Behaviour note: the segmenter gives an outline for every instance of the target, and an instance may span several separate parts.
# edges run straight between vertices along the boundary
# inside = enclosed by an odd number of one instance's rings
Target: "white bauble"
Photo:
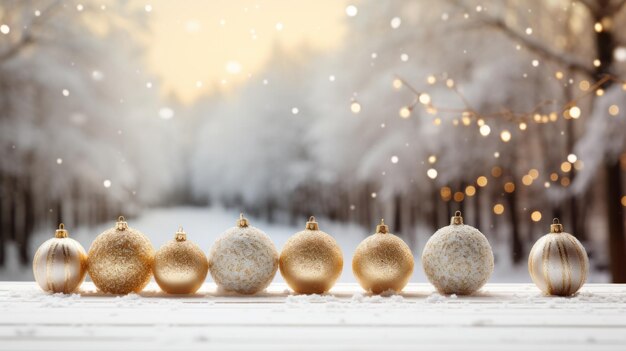
[[[494,259],[491,247],[485,236],[478,229],[464,224],[459,210],[452,219],[450,225],[439,229],[428,241],[423,251],[422,264],[428,279],[441,294],[469,295],[481,288],[488,280],[493,272],[494,266]]]
[[[275,275],[278,268],[279,256],[276,248],[267,234],[257,228],[248,226],[248,221],[241,216],[236,226],[228,230],[219,237],[211,249],[209,256],[209,270],[215,282],[221,289],[242,294],[253,294],[263,290],[270,284]]]
[[[582,244],[571,234],[563,232],[563,227],[555,217],[549,233],[543,236],[534,244],[529,255],[528,267],[531,278],[540,290],[549,295],[569,296],[574,294],[582,287],[585,282],[588,272],[589,263],[586,251]]]

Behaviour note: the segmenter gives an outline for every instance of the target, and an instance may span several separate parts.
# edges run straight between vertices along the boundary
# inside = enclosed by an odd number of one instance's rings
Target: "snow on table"
[[[377,350],[388,349],[539,350],[626,350],[626,285],[604,284],[587,284],[576,296],[569,298],[543,296],[533,284],[489,284],[472,297],[438,295],[429,284],[409,284],[401,295],[369,296],[355,284],[339,284],[327,295],[292,295],[284,284],[274,284],[264,293],[253,296],[218,295],[214,284],[206,283],[196,295],[180,297],[164,295],[153,282],[139,295],[116,296],[99,294],[91,283],[84,283],[80,295],[45,294],[32,282],[0,282],[0,350],[162,350],[183,349],[187,350],[226,349],[317,350],[354,349]]]

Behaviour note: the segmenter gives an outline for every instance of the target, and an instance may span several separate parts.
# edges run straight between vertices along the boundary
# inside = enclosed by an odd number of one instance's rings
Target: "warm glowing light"
[[[485,125],[485,121],[481,118],[480,117],[477,121],[477,124],[479,127]]]
[[[424,104],[425,105],[429,104],[431,101],[431,99],[429,95],[425,93],[423,93],[419,95],[419,99],[420,103]]]
[[[573,106],[569,108],[568,112],[569,116],[575,119],[579,118],[581,114],[581,109],[577,106]]]
[[[574,163],[574,167],[576,170],[580,170],[583,169],[584,164],[583,161],[579,160],[578,160]]]
[[[355,114],[358,114],[361,110],[361,106],[357,101],[353,101],[350,106],[351,112]]]
[[[402,107],[399,111],[399,113],[400,117],[405,118],[409,118],[411,114],[411,112],[409,108],[407,107]]]
[[[438,175],[437,169],[431,168],[427,170],[427,176],[431,179],[436,179]]]
[[[503,205],[498,203],[499,204],[495,204],[493,208],[493,212],[497,215],[499,215],[503,214],[504,210],[504,206]]]
[[[10,27],[8,25],[4,24],[0,25],[0,33],[6,35],[10,33]]]
[[[561,71],[557,71],[555,74],[555,77],[560,80],[561,79],[564,77],[563,73]]]
[[[428,157],[428,161],[430,164],[434,164],[437,160],[436,156],[434,155],[432,155]]]
[[[501,140],[504,142],[509,142],[511,139],[511,133],[507,130],[503,130],[500,134]]]
[[[377,197],[377,193],[376,192],[372,192],[371,195],[372,198],[376,198]]]
[[[514,192],[515,190],[515,184],[512,182],[508,182],[504,184],[504,188],[505,192],[510,193]]]
[[[599,96],[603,96],[604,94],[604,90],[602,89],[597,89],[596,91],[596,95]]]
[[[527,174],[522,177],[522,183],[527,186],[530,186],[532,184],[533,180],[532,176],[531,176]]]
[[[436,77],[433,75],[431,75],[427,77],[427,83],[431,85],[435,84],[436,82]]]
[[[519,129],[522,130],[526,130],[527,128],[527,124],[525,122],[521,122],[519,125]]]
[[[447,201],[449,201],[451,198],[451,189],[448,187],[442,187],[440,191],[440,193],[442,200]]]
[[[593,62],[594,67],[600,67],[601,63],[602,62],[598,59],[595,59]]]
[[[594,25],[594,30],[599,33],[603,31],[603,26],[600,22],[596,22]]]
[[[622,206],[626,207],[626,196],[622,196],[621,201]]]
[[[352,17],[356,16],[358,12],[358,8],[357,7],[353,5],[348,5],[350,6],[347,6],[345,11],[346,11],[347,16]]]
[[[455,84],[453,79],[447,79],[446,81],[446,85],[449,89],[450,88],[454,87],[454,83]]]
[[[545,188],[549,188],[550,186],[550,184],[547,180],[545,183],[544,181],[544,186]]]
[[[491,172],[492,176],[497,178],[501,176],[502,174],[502,168],[498,166],[494,166],[491,170]]]
[[[479,131],[481,135],[486,137],[487,136],[490,134],[491,130],[489,126],[485,124],[480,127]]]
[[[112,182],[108,179],[107,179],[103,181],[103,186],[106,188],[110,188],[112,184]]]
[[[397,164],[399,160],[398,156],[394,155],[393,155],[390,160],[393,164]]]
[[[537,222],[541,220],[542,216],[542,215],[540,211],[535,211],[531,213],[531,217],[532,221]]]
[[[474,186],[470,185],[468,186],[467,186],[465,190],[465,194],[469,197],[474,196],[476,192],[476,188]]]
[[[549,120],[552,122],[554,122],[558,120],[558,116],[557,113],[553,112],[549,114]]]
[[[479,176],[477,179],[477,185],[481,187],[485,187],[488,183],[488,179],[484,176]]]
[[[528,175],[530,175],[533,179],[533,180],[537,179],[539,177],[539,173],[537,169],[530,169]]]
[[[226,71],[230,74],[237,74],[241,72],[242,68],[241,64],[239,62],[235,61],[228,61],[226,65]]]
[[[562,163],[560,168],[562,172],[567,173],[571,171],[572,165],[568,162],[566,161]]]
[[[556,173],[551,173],[550,176],[550,180],[553,181],[557,181],[559,177],[560,176]]]
[[[572,153],[571,155],[570,153],[567,157],[568,162],[573,163],[575,163],[577,160],[578,159],[576,155]]]
[[[615,116],[619,114],[619,107],[616,105],[611,105],[608,110],[608,111],[610,115]]]
[[[586,80],[581,80],[579,84],[579,89],[583,91],[587,91],[590,87],[590,82]]]
[[[467,126],[471,124],[471,118],[468,116],[464,114],[461,119],[461,120],[463,124],[463,125]]]
[[[563,187],[566,187],[570,185],[570,178],[566,177],[562,177],[560,182]]]
[[[441,124],[441,120],[440,118],[436,118],[433,120],[433,124],[437,126],[439,126]]]
[[[394,79],[392,83],[393,88],[397,89],[401,89],[403,85],[402,80],[398,79]]]
[[[460,192],[455,192],[453,198],[455,202],[459,202],[463,201],[465,197],[464,193],[459,191]]]

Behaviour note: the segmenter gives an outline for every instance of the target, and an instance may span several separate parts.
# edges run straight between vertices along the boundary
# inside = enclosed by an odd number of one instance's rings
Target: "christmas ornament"
[[[148,283],[151,277],[154,258],[154,250],[148,238],[138,231],[129,227],[123,216],[120,216],[115,226],[98,235],[92,244],[88,254],[88,272],[96,287],[103,292],[117,294],[127,294],[131,292],[140,292]]]
[[[585,282],[588,272],[588,268],[589,264],[587,254],[582,244],[572,235],[563,231],[563,227],[559,222],[559,220],[555,218],[550,228],[550,233],[543,236],[534,244],[529,255],[528,267],[531,278],[540,290],[549,295],[569,296],[575,294],[582,286]]]
[[[414,260],[410,248],[403,240],[389,232],[388,226],[384,224],[382,218],[380,223],[376,228],[376,233],[366,238],[357,247],[353,258],[352,265],[353,273],[362,287],[367,291],[377,294],[390,290],[398,292],[402,290],[409,280],[413,271],[414,265]]]
[[[216,284],[222,289],[243,294],[253,294],[263,290],[270,284],[278,268],[278,252],[267,234],[257,228],[249,226],[248,221],[241,214],[236,226],[223,233],[216,241],[209,254],[209,270]]]
[[[163,291],[172,294],[191,294],[196,292],[201,286],[205,279],[208,272],[208,262],[204,253],[198,245],[187,240],[185,232],[180,227],[175,235],[174,239],[164,245],[156,252],[154,262],[154,276],[156,281]]]
[[[469,295],[481,288],[488,280],[493,272],[494,266],[494,259],[491,247],[485,236],[478,230],[471,226],[463,224],[463,219],[459,210],[451,219],[451,224],[438,230],[427,242],[423,251],[422,264],[428,279],[441,294]]]
[[[343,266],[343,257],[340,247],[334,238],[328,234],[320,230],[314,217],[310,217],[304,231],[298,232],[288,239],[280,255],[279,264],[281,274],[287,283],[295,292],[303,294],[321,294],[327,292],[334,284],[341,274]]]
[[[47,240],[39,247],[35,254],[33,262],[33,272],[36,281],[44,291],[56,293],[70,293],[76,290],[84,280],[87,266],[87,256],[84,249],[78,241],[68,237],[68,232],[61,223],[55,233],[55,237]]]

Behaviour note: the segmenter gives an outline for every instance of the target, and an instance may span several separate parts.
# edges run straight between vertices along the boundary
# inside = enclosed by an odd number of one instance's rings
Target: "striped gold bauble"
[[[35,279],[38,284],[44,291],[56,293],[70,293],[75,291],[81,284],[85,277],[87,265],[87,256],[84,249],[78,241],[68,237],[68,232],[61,223],[55,233],[55,237],[44,242],[38,249],[35,254],[33,261],[33,271]]]
[[[569,296],[574,294],[582,287],[585,282],[587,277],[589,264],[587,254],[583,246],[573,235],[563,232],[563,227],[555,217],[550,228],[550,232],[539,239],[532,248],[529,256],[528,267],[531,278],[538,288],[548,295]]]

